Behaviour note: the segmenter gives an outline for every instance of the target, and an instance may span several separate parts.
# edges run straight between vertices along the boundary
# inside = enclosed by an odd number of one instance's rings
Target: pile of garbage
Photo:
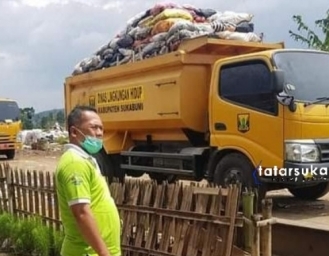
[[[47,130],[38,129],[26,130],[21,131],[18,135],[18,139],[22,142],[24,149],[41,150],[60,151],[63,145],[68,142],[68,132],[63,129],[57,122],[51,129]]]
[[[262,35],[254,34],[254,24],[251,22],[254,15],[247,13],[241,13],[230,11],[226,11],[222,12],[211,9],[198,8],[191,5],[182,5],[174,3],[158,3],[151,8],[138,14],[130,19],[127,23],[125,29],[106,44],[101,47],[90,57],[84,59],[77,64],[74,69],[72,75],[76,75],[92,71],[111,67],[160,55],[177,50],[182,40],[193,38],[200,36],[208,36],[214,38],[233,40],[239,40],[251,42],[262,42]]]

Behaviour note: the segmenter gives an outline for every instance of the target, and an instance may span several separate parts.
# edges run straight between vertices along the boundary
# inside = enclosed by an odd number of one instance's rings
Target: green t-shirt
[[[80,233],[72,213],[70,209],[70,205],[81,203],[89,203],[92,212],[96,221],[99,230],[103,239],[107,245],[112,256],[121,256],[121,243],[120,238],[121,226],[119,214],[117,208],[108,188],[107,184],[99,169],[96,160],[77,146],[71,144],[67,144],[64,152],[59,161],[56,171],[56,187],[61,218],[65,232],[65,237],[61,252],[62,256],[68,256],[97,255],[90,245],[87,244]]]

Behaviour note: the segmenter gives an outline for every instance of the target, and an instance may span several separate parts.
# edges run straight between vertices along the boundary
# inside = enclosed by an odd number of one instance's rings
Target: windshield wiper
[[[329,97],[318,97],[320,98],[316,98],[316,100],[311,102],[308,102],[304,103],[304,107],[306,107],[317,103],[321,103],[321,102],[329,100]]]

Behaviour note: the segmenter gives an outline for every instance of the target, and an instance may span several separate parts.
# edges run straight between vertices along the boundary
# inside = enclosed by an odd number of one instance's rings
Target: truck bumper
[[[266,183],[286,184],[293,185],[306,185],[304,186],[315,184],[322,182],[329,182],[329,162],[323,163],[297,163],[285,161],[283,168],[277,168],[276,174],[274,169],[268,169],[264,168],[262,175],[258,177],[260,181]]]
[[[18,150],[22,149],[22,143],[16,142],[4,142],[0,143],[0,151],[16,150]]]

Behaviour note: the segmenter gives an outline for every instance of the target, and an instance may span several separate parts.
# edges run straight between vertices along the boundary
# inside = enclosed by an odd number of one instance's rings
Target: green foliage
[[[64,111],[59,111],[58,113],[57,111],[56,117],[56,121],[62,126],[64,126],[65,120],[65,118]]]
[[[31,129],[36,128],[49,129],[53,127],[56,122],[62,127],[66,126],[65,125],[65,118],[64,109],[58,109],[40,112],[41,113],[35,113],[35,111],[33,107],[30,107],[26,108],[22,108],[20,109],[22,125],[23,125],[23,129]]]
[[[69,138],[67,137],[59,137],[54,141],[57,143],[61,145],[65,145],[65,144],[69,143]]]
[[[0,225],[1,229],[0,236],[0,248],[3,246],[7,249],[9,250],[10,244],[9,238],[12,237],[14,229],[13,228],[15,224],[15,218],[11,215],[7,213],[4,213],[0,215]]]
[[[19,220],[17,222],[15,231],[13,237],[12,237],[16,253],[26,253],[27,255],[31,255],[34,253],[41,256],[48,256],[50,249],[50,239],[49,232],[46,226],[42,225],[41,220],[37,219],[38,218],[34,218],[29,220],[25,219]]]
[[[4,213],[0,215],[1,236],[0,234],[0,246],[6,242],[7,251],[11,251],[18,255],[35,256],[55,256],[60,255],[60,252],[64,236],[63,232],[54,231],[42,223],[41,219],[37,217],[32,217],[28,219],[24,219],[16,218],[11,215]]]
[[[35,113],[35,111],[33,107],[28,107],[30,108],[20,108],[21,119],[23,127],[23,129],[33,129],[33,125],[32,118]]]
[[[40,124],[42,129],[48,129],[50,125],[49,123],[52,121],[49,115],[47,118],[45,115],[44,118],[43,116],[41,120],[41,124]]]
[[[297,29],[299,33],[303,31],[307,34],[304,36],[301,34],[296,33],[289,30],[289,33],[292,38],[296,41],[300,41],[301,43],[305,43],[310,48],[316,49],[318,50],[329,51],[329,8],[326,13],[326,17],[322,19],[319,19],[315,21],[315,25],[324,35],[322,39],[320,37],[317,33],[304,23],[303,18],[299,15],[295,15],[293,16],[293,20],[297,23],[298,27]]]
[[[64,232],[62,231],[58,231],[51,233],[51,243],[52,245],[49,256],[57,256],[61,254],[61,248],[63,243],[64,237]]]
[[[39,113],[34,116],[34,126],[38,128],[47,129],[45,130],[50,129],[54,126],[56,122],[61,126],[64,127],[65,123],[65,120],[64,109],[58,109],[56,110],[44,111]]]

